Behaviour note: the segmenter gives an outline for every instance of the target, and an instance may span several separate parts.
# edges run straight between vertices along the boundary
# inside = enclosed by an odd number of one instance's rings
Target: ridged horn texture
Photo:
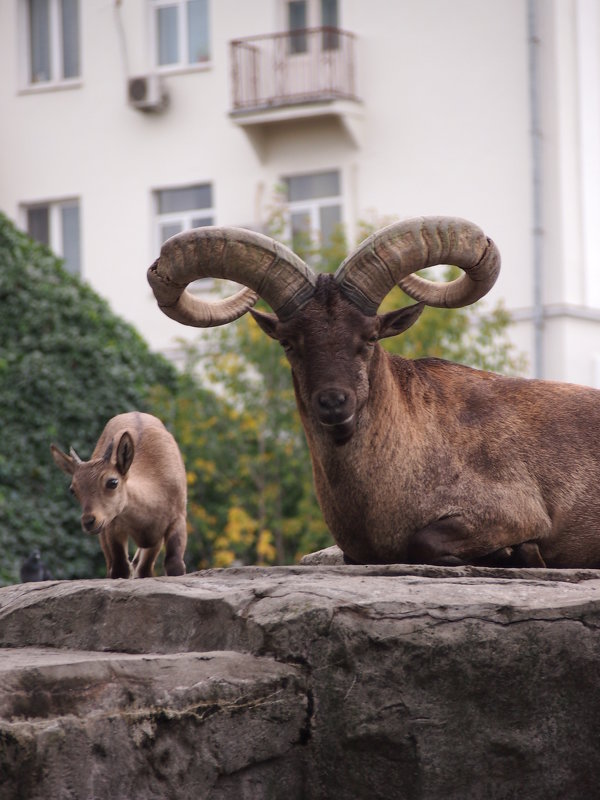
[[[184,324],[199,327],[209,327],[226,324],[240,317],[254,305],[259,295],[266,301],[281,320],[287,319],[311,297],[314,292],[316,277],[312,270],[290,250],[267,236],[245,229],[209,226],[182,232],[163,243],[159,259],[148,269],[148,279],[161,310],[171,318]],[[223,300],[208,302],[193,296],[186,288],[191,281],[206,277],[223,278],[243,284],[246,288]]]
[[[389,225],[369,237],[340,266],[334,276],[344,294],[367,315],[374,315],[383,299],[395,285],[399,285],[409,296],[430,306],[455,308],[471,304],[485,295],[494,284],[500,270],[500,255],[496,246],[479,227],[464,219],[452,217],[417,217]],[[431,281],[413,274],[420,269],[441,264],[456,265],[465,273],[451,282]]]
[[[70,449],[70,455],[74,462],[78,464],[84,463],[82,461],[82,460],[76,452],[72,446]]]

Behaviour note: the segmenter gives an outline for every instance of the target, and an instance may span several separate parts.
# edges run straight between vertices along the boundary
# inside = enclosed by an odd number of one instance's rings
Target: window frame
[[[150,20],[150,36],[152,59],[155,71],[162,74],[207,70],[212,66],[213,52],[210,21],[211,17],[211,11],[210,0],[206,0],[206,20],[208,48],[208,58],[203,61],[190,61],[187,13],[187,7],[188,0],[149,0]],[[177,7],[177,39],[178,61],[170,64],[159,64],[159,58],[158,35],[159,31],[158,16],[159,8]],[[186,61],[182,57],[182,53],[185,53]]]
[[[155,251],[159,253],[164,241],[161,232],[162,225],[181,223],[180,232],[192,229],[194,218],[202,217],[211,218],[211,225],[216,225],[214,182],[210,181],[198,181],[193,183],[155,187],[152,191],[154,222],[153,228],[154,232]],[[211,207],[189,209],[172,212],[160,212],[160,192],[194,189],[196,187],[210,187],[211,201]],[[191,283],[188,288],[193,292],[208,293],[214,286],[214,278],[204,278]]]
[[[40,92],[61,89],[78,88],[82,83],[82,49],[81,45],[82,11],[82,3],[77,0],[77,50],[78,74],[70,77],[64,77],[64,49],[61,0],[48,0],[49,62],[50,77],[46,80],[34,80],[33,72],[33,52],[31,38],[31,27],[30,0],[21,0],[19,4],[19,16],[18,21],[21,45],[20,50],[20,66],[21,86],[23,91],[32,92]]]
[[[301,0],[305,5],[306,29],[325,27],[331,27],[325,24],[324,13],[323,0]],[[290,27],[290,3],[294,0],[280,0],[277,12],[277,20],[279,29],[290,33],[294,31]],[[342,5],[340,0],[336,0],[335,10],[336,26],[331,26],[341,29],[341,17]]]
[[[48,242],[41,242],[51,249],[54,254],[64,261],[63,265],[68,273],[81,279],[84,277],[83,262],[82,231],[82,210],[80,197],[68,197],[59,199],[45,200],[39,200],[20,203],[20,209],[21,227],[29,236],[28,213],[31,210],[44,208],[48,210]],[[63,220],[62,213],[64,208],[78,208],[78,262],[76,271],[68,266],[65,257],[65,243],[63,233]]]
[[[343,174],[341,168],[321,169],[308,172],[296,173],[289,173],[281,177],[281,183],[285,188],[285,234],[289,242],[293,243],[294,236],[291,221],[292,214],[299,213],[307,213],[310,221],[309,235],[312,246],[320,248],[329,244],[323,240],[323,233],[320,223],[320,213],[322,208],[340,207],[340,225],[345,226],[345,218],[343,194]],[[289,179],[308,177],[329,173],[336,173],[338,181],[338,193],[336,194],[290,201],[288,197],[289,193]]]
[[[340,18],[341,10],[339,0],[281,0],[279,11],[282,28],[288,35],[287,48],[287,58],[298,61],[316,47],[323,53],[340,50],[340,39],[337,31],[341,30]],[[304,27],[296,27],[292,26],[292,6],[296,4],[304,6]],[[335,30],[322,31],[319,38],[308,32],[323,27],[331,28]],[[335,18],[328,22],[325,17],[331,15]],[[334,4],[327,9],[324,5],[329,2]]]

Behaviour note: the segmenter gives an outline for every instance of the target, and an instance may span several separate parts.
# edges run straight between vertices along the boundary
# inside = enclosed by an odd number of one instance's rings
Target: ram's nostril
[[[347,397],[343,391],[339,390],[331,390],[320,393],[318,397],[318,402],[320,407],[325,410],[334,410],[340,407],[346,403]]]

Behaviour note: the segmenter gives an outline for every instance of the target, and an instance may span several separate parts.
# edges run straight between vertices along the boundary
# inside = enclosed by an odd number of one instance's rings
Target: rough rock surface
[[[0,589],[0,797],[4,800],[119,798],[299,799],[312,798],[426,800],[586,798],[596,797],[600,763],[600,571],[330,565],[216,570],[175,578],[28,583]]]

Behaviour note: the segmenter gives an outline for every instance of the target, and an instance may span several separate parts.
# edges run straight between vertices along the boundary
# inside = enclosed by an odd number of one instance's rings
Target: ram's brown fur
[[[187,481],[183,461],[177,444],[160,420],[149,414],[131,412],[113,417],[104,428],[89,461],[83,462],[72,450],[69,456],[52,444],[52,455],[58,467],[71,476],[71,489],[82,505],[81,524],[85,532],[98,535],[106,561],[108,578],[128,578],[133,570],[134,577],[149,577],[153,575],[154,565],[161,548],[165,544],[165,571],[168,576],[185,574],[184,553],[187,539],[186,516]],[[138,548],[130,566],[127,547],[130,536]]]
[[[379,317],[363,317],[328,276],[320,276],[315,296],[286,323],[252,312],[268,334],[284,342],[291,365],[297,402],[310,449],[316,489],[323,515],[338,545],[350,559],[360,563],[407,561],[521,564],[520,545],[533,542],[533,562],[526,556],[523,564],[565,567],[600,567],[600,391],[568,384],[505,377],[436,359],[410,360],[388,354],[377,342],[366,359],[358,353],[361,338],[365,343]],[[333,389],[349,394],[358,393],[355,427],[348,439],[334,440],[335,427],[324,428],[314,397]]]
[[[180,234],[166,242],[147,275],[162,310],[177,321],[200,326],[224,324],[248,310],[259,294],[276,313],[251,312],[265,332],[282,343],[290,362],[298,407],[309,445],[318,497],[326,523],[348,559],[360,562],[470,563],[521,566],[600,567],[600,391],[572,385],[503,377],[434,359],[411,361],[388,355],[377,340],[402,333],[416,321],[424,304],[455,309],[476,302],[492,287],[500,269],[500,254],[493,241],[472,222],[453,217],[419,217],[395,223],[374,233],[346,258],[333,275],[318,275],[283,246],[255,232],[232,228],[205,228]],[[226,309],[207,304],[184,290],[191,280],[207,276],[231,278],[249,287],[226,302]],[[457,264],[464,274],[447,284],[428,281],[415,273],[435,264]],[[379,303],[396,284],[419,303],[378,316]]]

